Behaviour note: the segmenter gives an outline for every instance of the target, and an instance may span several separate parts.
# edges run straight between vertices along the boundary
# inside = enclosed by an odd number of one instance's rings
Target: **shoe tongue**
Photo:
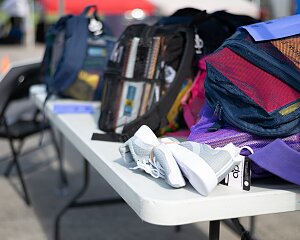
[[[176,139],[172,137],[163,137],[165,138],[160,138],[160,142],[163,143],[168,143],[166,144],[173,143],[178,143],[180,142]]]
[[[135,136],[144,142],[144,143],[155,146],[159,144],[160,144],[156,136],[153,132],[148,126],[144,125],[142,125],[136,132],[134,135]]]
[[[228,152],[232,158],[233,158],[238,155],[239,155],[240,151],[240,149],[236,147],[233,143],[230,143],[226,145],[225,146],[220,148],[219,147],[215,148],[219,150],[224,150]]]

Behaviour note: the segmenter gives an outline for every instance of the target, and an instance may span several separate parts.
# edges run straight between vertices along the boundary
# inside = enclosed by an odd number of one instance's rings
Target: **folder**
[[[135,119],[138,115],[140,107],[140,103],[143,90],[143,83],[139,82],[127,81],[125,80],[123,84],[122,95],[121,94],[120,104],[116,125],[116,132],[121,133],[125,124]],[[128,58],[127,63],[125,66],[125,78],[133,78],[137,52],[140,38],[134,37],[131,42],[130,47],[128,51]]]

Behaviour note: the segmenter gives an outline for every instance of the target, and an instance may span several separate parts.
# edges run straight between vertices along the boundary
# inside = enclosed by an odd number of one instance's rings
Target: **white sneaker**
[[[159,163],[160,168],[162,168],[164,173],[165,181],[171,186],[175,188],[179,188],[185,186],[185,181],[179,168],[172,154],[169,150],[166,145],[162,143],[162,144],[153,148],[153,161]]]
[[[159,144],[160,143],[156,136],[153,132],[148,126],[144,125],[143,125],[135,132],[134,136],[135,136],[143,141],[144,143],[155,146]]]
[[[139,161],[142,156],[142,159],[146,159],[148,158],[153,147],[159,145],[160,143],[157,138],[156,136],[151,129],[147,126],[146,125],[142,125],[136,132],[133,137],[126,141],[119,149],[121,155],[124,161],[128,164],[134,161]],[[131,145],[135,145],[136,150],[133,149],[135,148]]]
[[[165,143],[165,145],[171,152],[184,176],[188,179],[192,186],[202,195],[206,196],[216,187],[217,183],[217,178],[215,173],[211,167],[198,155],[186,148],[178,144],[174,143]]]
[[[149,127],[143,125],[134,135],[119,148],[119,150],[124,161],[129,164],[135,160],[136,166],[130,169],[141,169],[143,170],[155,178],[164,178],[167,183],[173,187],[177,188],[185,186],[185,182],[183,177],[177,164],[171,153],[160,143],[155,135]]]
[[[212,148],[212,147],[206,144],[189,141],[185,142],[181,142],[180,145],[188,149],[198,155],[212,168],[216,175],[218,182],[221,182],[234,168],[237,165],[242,161],[244,157],[240,155],[241,148],[236,147],[232,142],[223,147]]]

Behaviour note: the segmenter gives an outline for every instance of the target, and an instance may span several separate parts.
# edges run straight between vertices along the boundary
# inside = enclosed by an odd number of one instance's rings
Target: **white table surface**
[[[118,193],[143,221],[159,225],[179,225],[202,221],[207,221],[259,215],[293,211],[300,210],[300,187],[295,185],[285,184],[271,184],[273,185],[263,184],[252,186],[249,192],[237,190],[226,186],[220,185],[206,197],[200,195],[189,185],[180,189],[173,189],[161,179],[155,179],[149,175],[141,171],[135,171],[128,169],[121,158],[118,149],[121,143],[116,143],[100,141],[92,141],[91,139],[93,132],[101,132],[97,127],[98,118],[100,105],[96,103],[93,104],[98,114],[63,114],[57,115],[52,112],[53,104],[58,103],[75,103],[71,100],[50,99],[47,103],[45,110],[47,117],[50,121],[75,147]],[[36,105],[42,107],[45,94],[42,87],[33,86],[31,90],[31,96]]]

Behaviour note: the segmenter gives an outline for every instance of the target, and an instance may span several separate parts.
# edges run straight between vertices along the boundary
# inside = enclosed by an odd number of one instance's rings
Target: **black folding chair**
[[[41,82],[40,73],[40,67],[41,63],[38,61],[34,61],[36,62],[20,64],[12,66],[2,79],[0,77],[0,137],[8,140],[12,156],[12,160],[8,164],[4,174],[7,178],[9,176],[12,169],[15,165],[17,175],[19,178],[24,195],[25,202],[29,205],[31,203],[20,164],[19,159],[24,141],[27,138],[33,135],[49,129],[50,131],[53,143],[58,156],[60,171],[60,176],[61,184],[65,186],[67,185],[67,179],[63,168],[61,152],[55,138],[54,133],[50,126],[45,121],[45,119],[40,117],[40,111],[36,109],[33,109],[31,117],[25,119],[21,117],[10,123],[6,117],[6,112],[10,104],[17,99],[24,98],[28,98],[30,86]],[[17,148],[15,142],[19,142],[18,146]],[[39,149],[38,145],[36,149]]]

